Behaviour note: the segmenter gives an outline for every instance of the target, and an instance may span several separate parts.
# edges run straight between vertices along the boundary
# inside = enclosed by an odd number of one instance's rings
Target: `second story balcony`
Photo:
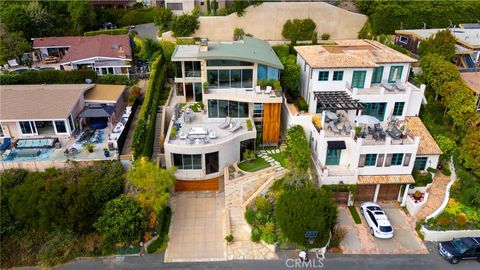
[[[362,96],[377,95],[381,96],[398,95],[409,95],[413,91],[421,91],[422,86],[419,88],[413,84],[409,82],[402,82],[398,81],[394,83],[390,83],[386,81],[378,84],[372,84],[370,88],[353,88],[349,82],[345,82],[346,89],[355,97]]]
[[[233,88],[211,89],[204,90],[204,98],[209,99],[232,100],[244,102],[269,103],[282,103],[283,98],[281,92],[275,90],[270,88],[263,90],[258,86],[253,89],[245,88]]]

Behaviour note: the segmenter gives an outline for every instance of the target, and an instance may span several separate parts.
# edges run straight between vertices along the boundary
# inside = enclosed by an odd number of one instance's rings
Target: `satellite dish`
[[[88,78],[86,78],[85,81],[87,84],[91,84],[92,82],[92,80]]]

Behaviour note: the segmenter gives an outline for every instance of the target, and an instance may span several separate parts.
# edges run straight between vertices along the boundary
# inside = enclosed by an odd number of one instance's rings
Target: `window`
[[[403,66],[392,66],[390,69],[390,71],[388,81],[390,83],[395,83],[397,79],[398,80],[401,79],[403,70]]]
[[[405,103],[406,102],[396,102],[394,106],[393,115],[394,116],[402,116]]]
[[[171,10],[183,10],[183,3],[166,3],[166,7]]]
[[[172,154],[173,165],[177,167],[180,170],[198,170],[202,169],[201,159],[201,155],[200,154],[192,155]]]
[[[76,129],[75,128],[72,115],[70,114],[68,118],[69,128],[70,128],[70,132],[72,132]]]
[[[408,37],[404,36],[399,36],[399,42],[405,44],[409,43],[408,42]]]
[[[257,74],[257,79],[266,79],[267,77],[267,66],[263,65],[258,64],[260,65],[258,65]]]
[[[415,160],[415,162],[414,167],[421,171],[425,170],[428,158],[426,157],[417,157]]]
[[[218,88],[218,70],[207,70],[207,79],[209,86],[209,88],[215,89]]]
[[[207,60],[207,66],[253,66],[253,63],[244,61],[228,60]]]
[[[375,166],[376,164],[377,154],[366,154],[365,159],[365,166]]]
[[[383,121],[385,113],[386,107],[386,103],[364,103],[365,107],[364,112],[363,114],[373,116],[380,120],[381,121]]]
[[[212,69],[207,71],[207,80],[209,84],[209,88],[213,89],[224,88],[252,88],[253,84],[253,69],[235,69],[229,70],[231,69],[221,70]]]
[[[54,121],[56,133],[67,133],[67,129],[66,126],[65,121]]]
[[[333,74],[333,81],[339,81],[343,80],[343,77],[344,71],[334,71]]]
[[[327,149],[326,165],[339,165],[341,153],[341,149]]]
[[[200,77],[200,69],[201,71],[200,62],[198,61],[186,61],[185,63],[184,61],[185,71],[185,77]]]
[[[383,74],[384,67],[382,66],[380,67],[378,67],[374,68],[372,79],[371,83],[381,83]]]
[[[253,108],[253,117],[261,117],[259,118],[263,117],[263,104],[261,103],[254,103]]]
[[[4,137],[5,136],[2,125],[0,123],[0,137]]]
[[[36,130],[35,123],[32,121],[21,121],[19,122],[18,122],[21,132],[21,134],[25,135],[32,134],[32,135],[37,133]]]
[[[318,81],[328,81],[329,73],[328,71],[321,71],[319,72]]]
[[[352,83],[352,87],[357,88],[364,88],[366,75],[366,71],[355,71],[353,72]]]
[[[391,165],[402,165],[403,158],[404,154],[402,153],[396,153],[392,155]]]
[[[219,156],[218,152],[214,152],[212,153],[206,153],[205,156],[205,164],[206,174],[210,174],[219,172]]]
[[[208,100],[208,118],[223,118],[229,116],[235,118],[248,118],[248,103],[242,102],[231,101],[223,100]]]
[[[181,78],[182,76],[183,78],[182,69],[182,62],[174,62],[175,68],[175,77]]]
[[[219,70],[219,88],[230,88],[230,70]]]

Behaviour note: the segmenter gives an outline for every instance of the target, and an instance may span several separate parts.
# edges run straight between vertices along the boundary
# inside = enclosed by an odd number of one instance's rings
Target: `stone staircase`
[[[152,160],[157,160],[157,158],[161,152],[161,146],[162,128],[161,129],[162,118],[163,114],[162,116],[163,107],[159,107],[157,110],[156,120],[155,129],[155,136],[153,148]]]
[[[434,177],[434,180],[429,190],[428,200],[426,204],[416,217],[417,221],[425,218],[431,214],[440,207],[445,197],[446,187],[450,181],[450,177],[444,175],[440,172],[437,172]]]

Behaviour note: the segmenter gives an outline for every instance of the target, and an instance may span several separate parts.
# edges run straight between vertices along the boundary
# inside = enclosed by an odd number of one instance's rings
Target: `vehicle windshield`
[[[392,231],[392,227],[388,226],[380,226],[379,229],[381,232],[387,232],[385,233],[390,232]]]
[[[452,241],[452,242],[455,247],[460,253],[464,253],[468,248],[465,244],[461,239],[455,239],[453,240]]]

